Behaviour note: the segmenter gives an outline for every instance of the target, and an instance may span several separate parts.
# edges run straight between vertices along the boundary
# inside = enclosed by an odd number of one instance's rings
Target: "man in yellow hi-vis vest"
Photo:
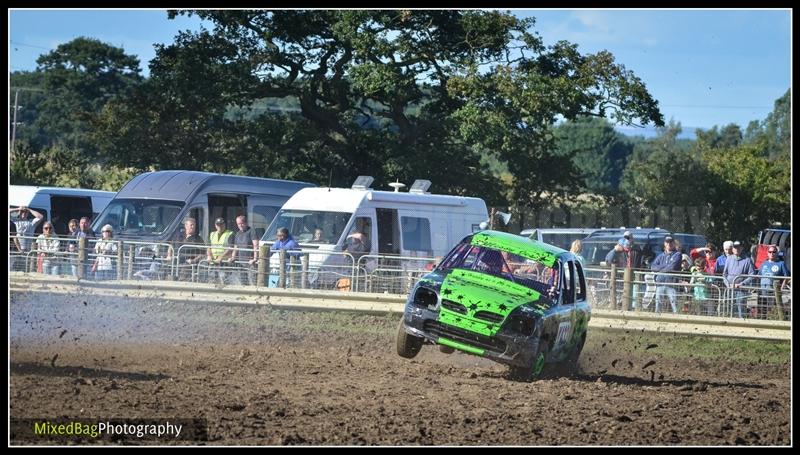
[[[212,283],[218,274],[220,284],[226,284],[223,264],[227,264],[232,253],[233,241],[233,232],[226,229],[226,223],[225,219],[220,217],[215,220],[215,224],[216,230],[210,234],[209,242],[212,247],[207,250],[207,257],[209,264],[209,279]]]

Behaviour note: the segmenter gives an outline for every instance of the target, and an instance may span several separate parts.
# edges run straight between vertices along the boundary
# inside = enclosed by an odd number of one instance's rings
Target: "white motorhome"
[[[115,196],[116,192],[73,188],[49,187],[9,185],[9,208],[16,208],[23,205],[42,213],[44,220],[50,221],[53,225],[57,235],[62,236],[69,234],[68,223],[70,219],[79,219],[85,216],[94,219],[109,203]],[[43,223],[37,223],[36,234],[41,234]],[[12,220],[17,216],[15,211]]]
[[[371,255],[430,258],[444,255],[465,236],[480,229],[480,224],[488,219],[486,203],[480,198],[430,194],[426,191],[431,182],[418,179],[407,193],[398,191],[401,184],[392,184],[396,191],[380,191],[370,188],[373,178],[361,175],[351,188],[305,188],[297,192],[283,205],[261,240],[261,244],[270,246],[276,241],[278,228],[286,228],[303,250],[315,249],[320,251],[310,256],[308,266],[312,269],[333,264],[342,259],[340,254],[323,254],[327,252],[343,253],[347,251],[350,235],[359,230],[365,238],[366,249],[362,254]],[[277,255],[272,255],[270,265],[273,269],[277,268]],[[319,238],[315,239],[316,230],[322,230],[317,234]]]

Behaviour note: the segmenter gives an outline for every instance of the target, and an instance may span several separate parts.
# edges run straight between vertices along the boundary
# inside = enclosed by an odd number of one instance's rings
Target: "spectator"
[[[743,307],[745,306],[748,292],[743,289],[752,283],[753,278],[751,275],[755,274],[754,266],[751,259],[742,255],[743,249],[742,242],[736,241],[732,243],[733,249],[733,254],[726,259],[723,271],[723,278],[727,287],[732,294],[733,303],[736,305],[738,317],[744,319]]]
[[[65,253],[64,261],[70,275],[77,276],[77,244],[74,236],[77,234],[79,221],[76,219],[69,219],[68,226],[69,231],[67,235],[68,239],[65,246]]]
[[[113,240],[113,228],[109,223],[102,227],[101,231],[102,239],[96,242],[94,250],[96,255],[91,271],[95,273],[95,278],[97,281],[115,279],[115,274],[114,259],[118,251],[118,245],[117,241]]]
[[[133,275],[134,278],[142,280],[152,280],[158,278],[161,267],[161,260],[159,256],[159,249],[158,245],[143,245],[138,250],[137,258],[150,261],[146,269],[136,271]]]
[[[57,257],[60,249],[60,240],[54,234],[54,228],[52,222],[46,221],[43,225],[43,233],[39,235],[36,241],[36,249],[38,253],[37,271],[46,274],[58,275],[59,266]],[[41,268],[39,271],[39,264],[41,264]]]
[[[77,232],[78,228],[79,221],[76,219],[70,219],[68,223],[68,232],[67,236],[72,237],[74,237]]]
[[[347,237],[343,249],[352,255],[356,262],[363,256],[370,252],[366,236],[361,232],[356,231]]]
[[[707,265],[706,258],[698,257],[694,260],[694,264],[690,271],[692,276],[690,283],[693,288],[693,296],[695,301],[700,307],[704,315],[713,315],[713,304],[709,298],[707,285],[709,284],[709,280],[704,273],[706,270]]]
[[[691,250],[689,254],[693,262],[698,258],[702,258],[704,261],[704,265],[703,272],[709,274],[714,274],[716,267],[716,246],[712,243],[707,243],[705,247],[699,247]]]
[[[21,206],[17,208],[9,209],[9,213],[18,212],[18,218],[15,222],[18,241],[18,247],[20,254],[24,256],[30,250],[33,239],[35,235],[36,225],[43,220],[44,216],[38,211],[31,209],[26,206]],[[29,213],[34,215],[34,219],[32,220],[28,218]]]
[[[239,230],[234,234],[234,249],[230,260],[240,268],[239,273],[234,273],[233,279],[236,284],[240,284],[247,283],[251,285],[256,285],[256,264],[258,260],[259,248],[259,240],[255,233],[255,230],[247,224],[247,219],[245,215],[241,215],[236,218],[237,226]]]
[[[312,240],[308,243],[327,243],[326,239],[325,241],[323,230],[321,228],[317,228],[314,230],[314,234]]]
[[[17,238],[17,234],[16,225],[13,221],[9,220],[10,225],[9,230],[9,270],[13,270],[15,259],[19,252],[19,239]]]
[[[723,244],[723,254],[718,257],[716,261],[714,273],[717,274],[722,274],[728,257],[733,255],[733,241],[727,239]]]
[[[675,286],[680,278],[671,274],[680,271],[682,256],[675,248],[675,239],[671,236],[666,236],[664,240],[664,251],[652,262],[651,269],[657,273],[655,279],[657,286],[655,298],[655,312],[660,312],[661,297],[665,295],[668,297],[673,313],[677,313],[676,300],[676,291]]]
[[[760,298],[759,306],[766,311],[771,307],[774,300],[774,285],[772,277],[788,277],[789,273],[784,262],[779,260],[779,247],[771,244],[768,249],[768,258],[761,265],[759,270],[760,280]],[[789,280],[782,280],[781,287],[785,289]]]
[[[80,238],[86,238],[86,246],[87,250],[91,248],[88,240],[96,238],[96,234],[91,228],[91,219],[88,217],[82,217],[79,222],[79,229],[74,232],[74,241],[69,242],[73,245],[72,248],[75,252],[75,256],[70,259],[73,265],[72,270],[74,275],[77,276],[77,271],[78,263],[77,252],[79,245]],[[89,278],[91,271],[91,266],[88,263],[85,265],[84,276]],[[68,250],[71,248],[68,244]]]
[[[605,257],[607,265],[615,264],[619,267],[638,268],[642,268],[644,263],[644,254],[629,231],[625,231],[622,238],[618,241],[618,244]]]
[[[582,253],[582,244],[581,240],[577,239],[572,242],[570,249],[570,252],[574,255],[581,264],[582,266],[584,263],[584,258],[581,253]]]
[[[179,280],[189,281],[192,280],[194,266],[200,262],[205,257],[204,252],[204,248],[196,247],[188,247],[185,245],[205,245],[202,239],[197,233],[197,221],[193,218],[186,218],[184,221],[184,229],[176,232],[171,243],[175,246],[168,251],[167,261],[172,258],[173,251],[177,252],[178,258],[178,276]]]
[[[276,235],[277,239],[270,249],[271,254],[280,250],[286,250],[291,251],[300,249],[297,243],[293,238],[286,227],[282,227],[277,230]],[[299,256],[299,253],[293,253],[294,255]]]
[[[226,284],[225,275],[223,268],[223,263],[230,263],[230,258],[232,253],[233,241],[233,232],[226,228],[226,222],[224,218],[220,217],[215,220],[215,226],[216,230],[209,235],[209,243],[212,247],[207,250],[207,257],[209,264],[210,274],[209,278],[212,282],[216,274],[218,275],[220,284]]]

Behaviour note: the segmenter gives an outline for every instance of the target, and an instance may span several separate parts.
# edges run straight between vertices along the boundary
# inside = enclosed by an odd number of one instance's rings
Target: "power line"
[[[51,50],[51,48],[47,47],[40,46],[23,43],[12,41],[9,42],[13,45],[24,46],[29,47],[42,49],[47,50]]]
[[[773,106],[735,106],[733,105],[729,106],[721,105],[679,105],[665,104],[661,107],[668,107],[691,108],[703,108],[726,109],[768,109]]]

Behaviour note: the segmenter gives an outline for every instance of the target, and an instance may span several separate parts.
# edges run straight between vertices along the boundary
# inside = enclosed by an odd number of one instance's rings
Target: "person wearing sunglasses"
[[[57,255],[60,248],[60,241],[55,235],[52,223],[46,221],[43,225],[43,233],[37,237],[36,244],[36,249],[38,252],[37,271],[47,274],[58,275],[59,271],[59,265],[57,259]]]
[[[790,274],[784,262],[779,258],[780,248],[771,244],[768,249],[768,257],[761,265],[759,270],[760,280],[760,290],[759,309],[768,313],[777,300],[775,298],[774,281],[777,277],[788,277]],[[788,284],[788,279],[782,279],[781,288],[787,288]]]

